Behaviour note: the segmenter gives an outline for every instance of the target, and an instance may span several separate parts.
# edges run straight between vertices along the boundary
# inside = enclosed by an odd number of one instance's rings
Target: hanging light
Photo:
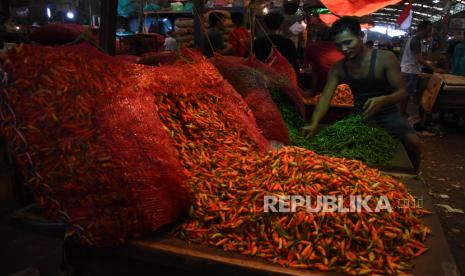
[[[73,12],[70,10],[66,13],[67,18],[70,19],[74,19],[74,15],[75,16]]]
[[[48,7],[47,6],[46,13],[48,18],[51,18],[52,14],[51,13],[51,9]]]
[[[269,12],[267,7],[264,7],[262,13],[263,11],[264,16],[265,15]]]

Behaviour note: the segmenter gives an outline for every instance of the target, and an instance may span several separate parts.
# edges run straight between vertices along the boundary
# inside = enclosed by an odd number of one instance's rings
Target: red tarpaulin
[[[321,21],[325,23],[328,26],[332,26],[333,23],[339,19],[339,17],[332,14],[320,14],[319,16]]]
[[[326,6],[331,12],[340,16],[362,16],[370,14],[380,9],[390,5],[396,4],[402,1],[398,0],[321,0],[322,4]]]

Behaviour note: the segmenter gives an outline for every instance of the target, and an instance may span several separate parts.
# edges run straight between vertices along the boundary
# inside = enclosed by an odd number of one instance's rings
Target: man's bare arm
[[[310,137],[313,134],[322,118],[324,117],[327,112],[331,99],[336,88],[338,84],[339,78],[339,73],[338,73],[340,65],[339,62],[331,67],[325,87],[324,87],[322,95],[319,100],[312,115],[312,118],[310,124],[302,128],[302,131],[306,138]]]

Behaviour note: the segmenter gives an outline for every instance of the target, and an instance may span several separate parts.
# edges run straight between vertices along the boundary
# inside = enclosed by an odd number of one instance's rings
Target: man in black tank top
[[[335,22],[331,29],[331,35],[339,50],[344,54],[345,58],[333,65],[329,72],[327,81],[321,97],[314,111],[310,124],[301,129],[307,138],[313,135],[320,121],[327,112],[331,98],[336,88],[339,83],[347,83],[353,92],[355,101],[355,114],[363,114],[365,119],[374,121],[381,127],[385,129],[393,136],[402,141],[417,172],[418,173],[421,157],[420,141],[413,128],[400,116],[397,104],[407,97],[397,58],[392,52],[367,48],[363,43],[363,33],[357,20],[350,18],[342,18]]]

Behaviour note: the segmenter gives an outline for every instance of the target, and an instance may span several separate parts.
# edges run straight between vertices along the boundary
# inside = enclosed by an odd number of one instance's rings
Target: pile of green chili
[[[305,139],[300,133],[300,128],[304,125],[304,121],[298,114],[282,93],[277,89],[269,89],[274,101],[280,110],[284,120],[288,128],[291,145],[302,147],[312,150],[320,154],[345,158],[350,159],[356,159],[368,164],[384,165],[388,165],[397,149],[397,143],[385,130],[380,128],[369,122],[367,123],[363,122],[361,115],[349,117],[338,122],[321,131],[310,139]]]

